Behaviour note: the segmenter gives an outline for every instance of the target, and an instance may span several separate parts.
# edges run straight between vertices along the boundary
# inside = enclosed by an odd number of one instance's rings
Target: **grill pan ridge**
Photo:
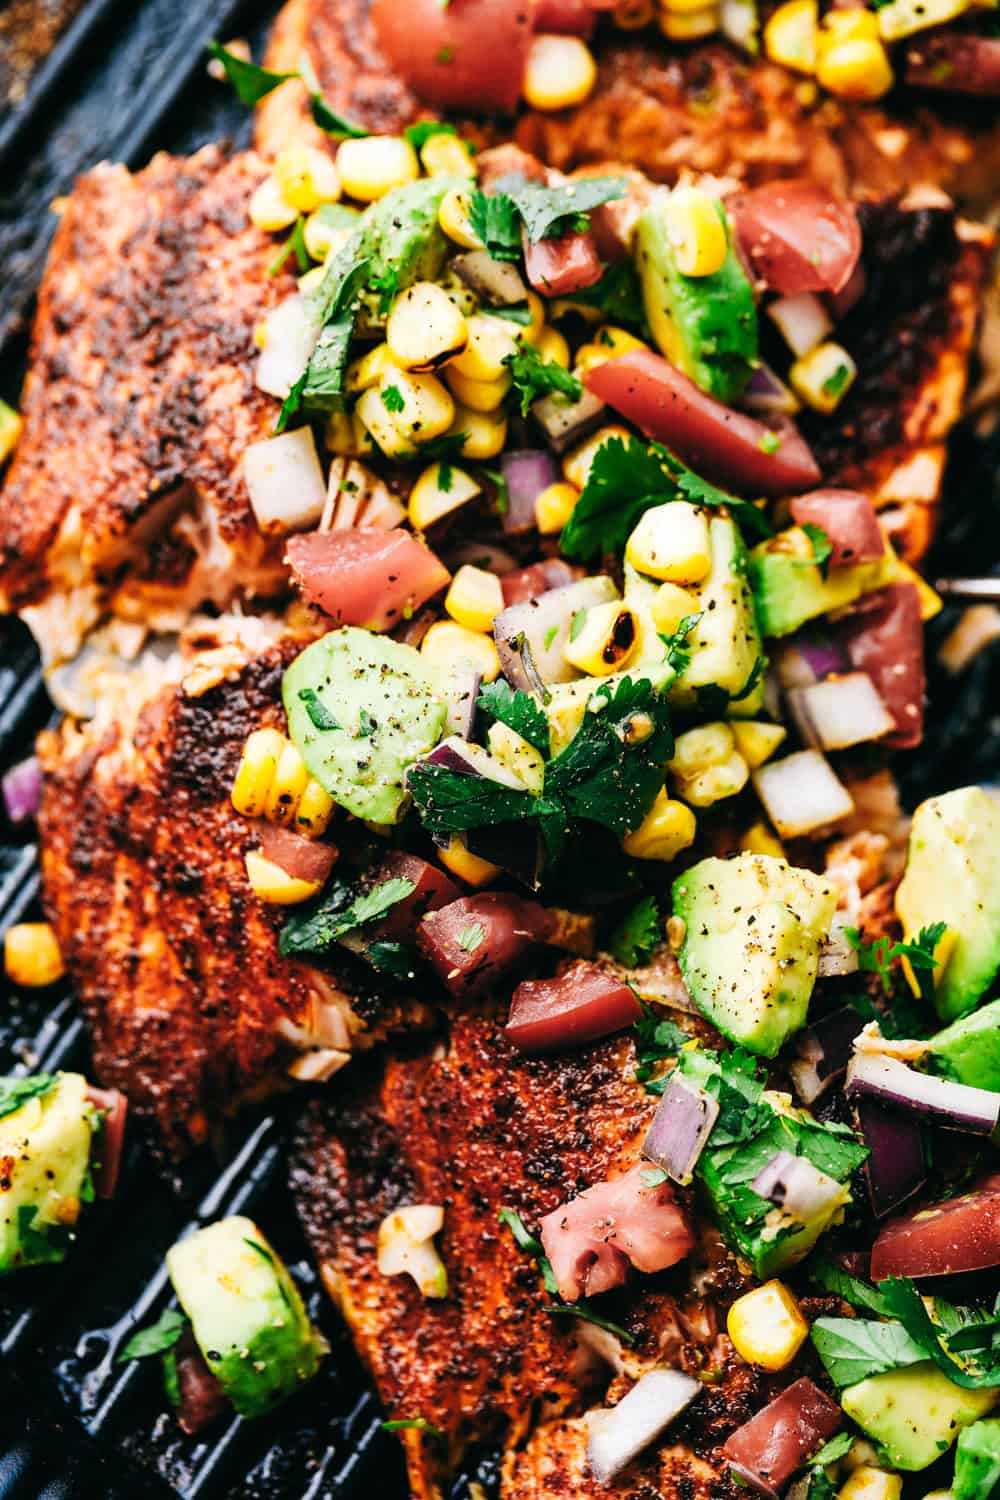
[[[95,1206],[67,1263],[0,1280],[0,1500],[131,1500],[132,1496],[216,1500],[403,1500],[407,1490],[396,1442],[382,1430],[379,1406],[307,1255],[285,1182],[284,1151],[291,1105],[242,1121],[223,1161],[197,1161],[171,1186],[155,1173],[143,1144],[131,1140],[114,1203]],[[104,158],[140,167],[157,148],[184,152],[222,136],[244,144],[251,134],[248,113],[204,71],[206,41],[249,35],[257,58],[277,0],[86,0],[36,72],[22,104],[0,123],[0,161],[11,187],[0,204],[0,395],[16,402],[26,357],[28,319],[53,225],[48,206],[80,173]],[[318,1377],[289,1404],[264,1421],[219,1423],[203,1439],[184,1438],[166,1408],[158,1361],[122,1364],[115,1357],[133,1329],[153,1320],[172,1297],[162,1260],[169,1243],[198,1225],[236,1211],[256,1216],[286,1261],[332,1350]],[[1000,640],[985,648],[957,683],[934,671],[934,648],[958,619],[952,606],[930,625],[928,645],[932,710],[925,745],[896,764],[907,804],[966,780],[1000,781]],[[951,466],[938,560],[948,572],[983,571],[984,545],[1000,558],[1000,429],[984,442],[959,433]],[[4,994],[0,977],[0,1072],[88,1067],[83,1024],[65,986],[41,996]],[[31,639],[18,622],[0,620],[0,772],[30,752],[34,735],[52,716]],[[0,930],[38,910],[38,856],[29,836],[19,836],[0,822]],[[487,1496],[496,1492],[497,1457],[488,1452],[472,1460],[450,1489],[449,1500],[469,1500],[473,1481]]]

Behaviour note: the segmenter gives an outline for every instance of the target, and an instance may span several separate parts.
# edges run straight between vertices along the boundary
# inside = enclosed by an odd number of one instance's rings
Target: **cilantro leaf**
[[[932,1300],[933,1316],[913,1282],[907,1278],[890,1278],[880,1286],[889,1310],[921,1350],[921,1357],[930,1358],[949,1379],[965,1389],[1000,1388],[1000,1340],[997,1336],[996,1320],[983,1310],[958,1307],[934,1296]]]
[[[610,952],[626,967],[632,968],[648,960],[652,952],[663,939],[657,902],[653,895],[647,895],[632,907],[612,934],[609,942]]]
[[[811,1337],[821,1360],[831,1379],[838,1388],[849,1386],[869,1377],[923,1361],[927,1357],[924,1350],[899,1322],[883,1322],[860,1319],[821,1317],[812,1324]]]
[[[359,299],[370,270],[370,261],[364,260],[352,264],[340,281],[307,367],[302,400],[307,406],[328,412],[342,409],[344,404],[344,379]],[[349,250],[354,238],[343,249]]]
[[[421,1417],[386,1420],[381,1423],[382,1430],[389,1432],[411,1429],[417,1430],[437,1439],[444,1440],[445,1436],[444,1432],[426,1419]]]
[[[550,733],[548,721],[545,714],[533,696],[519,689],[513,690],[505,680],[499,679],[482,686],[477,702],[478,706],[491,715],[493,719],[504,724],[518,734],[547,758],[550,753]]]
[[[457,136],[457,131],[454,125],[447,122],[431,120],[425,120],[406,127],[403,132],[405,137],[413,147],[418,152],[433,135]]]
[[[861,1307],[883,1317],[891,1316],[885,1297],[878,1289],[866,1282],[849,1274],[824,1257],[813,1257],[807,1263],[806,1268],[811,1280],[822,1289],[840,1297],[857,1307]]]
[[[298,696],[304,704],[311,723],[318,731],[323,732],[340,729],[341,727],[337,719],[319,697],[315,690],[310,687],[305,687],[299,690]]]
[[[824,580],[828,577],[830,559],[833,553],[833,545],[827,532],[821,527],[813,523],[807,523],[803,525],[802,529],[812,543],[813,555],[807,562],[795,564],[798,566],[815,566],[819,569],[821,576]]]
[[[394,385],[390,385],[381,392],[381,399],[386,409],[392,413],[402,412],[405,406],[405,401],[398,387]]]
[[[180,1388],[175,1349],[171,1348],[163,1352],[162,1359],[163,1378],[165,1395],[170,1405],[176,1408],[180,1406]]]
[[[485,931],[480,923],[472,923],[463,928],[458,937],[458,946],[465,952],[474,952],[482,943],[485,937]]]
[[[659,637],[665,648],[665,662],[679,676],[690,666],[692,649],[688,642],[688,638],[701,619],[703,615],[699,612],[685,616],[680,622],[676,630],[669,635],[661,633]]]
[[[846,1455],[855,1441],[854,1434],[848,1431],[842,1431],[833,1437],[808,1459],[808,1467],[813,1468],[823,1467],[837,1461]]]
[[[521,235],[517,207],[510,197],[502,193],[487,194],[478,188],[469,193],[468,210],[470,226],[494,260],[518,261],[521,256]]]
[[[410,981],[416,977],[417,969],[414,951],[408,945],[394,941],[380,941],[370,944],[365,950],[365,956],[374,968],[380,973],[386,974],[397,980]]]
[[[498,179],[497,190],[513,202],[520,216],[530,242],[536,243],[544,239],[559,237],[570,230],[587,230],[589,211],[609,201],[623,197],[627,189],[626,180],[615,177],[596,177],[578,178],[561,185],[549,187],[532,182],[517,173]]]
[[[25,1103],[34,1098],[43,1096],[57,1085],[57,1076],[43,1073],[27,1077],[0,1078],[0,1119],[15,1112]]]
[[[298,75],[305,85],[310,97],[312,119],[318,128],[336,139],[350,138],[355,139],[366,138],[370,133],[367,129],[349,120],[332,110],[324,101],[318,80],[306,55],[304,53],[300,59]]]
[[[68,1226],[49,1223],[40,1218],[38,1208],[33,1203],[19,1206],[17,1213],[17,1239],[22,1250],[25,1264],[38,1264],[59,1262],[64,1258],[74,1233]]]
[[[573,1317],[588,1322],[617,1336],[620,1341],[628,1345],[634,1343],[634,1336],[619,1325],[595,1312],[591,1300],[584,1299],[574,1304],[549,1304],[544,1310],[552,1315]]]
[[[426,762],[418,762],[408,771],[408,786],[421,821],[431,834],[457,833],[484,826],[535,817],[539,810],[539,798],[526,790],[522,792],[489,778],[456,771]]]
[[[871,941],[865,941],[856,927],[844,928],[847,939],[858,955],[859,969],[863,972],[877,973],[887,996],[892,997],[894,987],[893,962],[905,956],[916,976],[922,999],[934,1002],[934,986],[935,952],[946,930],[945,922],[937,922],[921,929],[913,942],[892,942],[887,934]]]
[[[131,1337],[117,1356],[117,1362],[121,1363],[162,1353],[175,1345],[183,1332],[187,1323],[185,1315],[176,1308],[166,1308],[155,1323],[137,1332]]]
[[[279,274],[291,254],[295,254],[299,271],[304,273],[313,265],[304,238],[305,218],[299,215],[289,237],[267,269],[268,276],[273,278]]]
[[[500,318],[527,327],[532,323],[532,312],[526,301],[503,306],[487,307],[480,307],[480,314]]]
[[[518,1248],[532,1256],[538,1263],[546,1291],[555,1295],[558,1290],[552,1266],[539,1240],[530,1234],[518,1213],[512,1209],[503,1206],[498,1213],[498,1220],[509,1228]]]
[[[281,932],[279,946],[283,956],[324,951],[350,930],[382,917],[394,906],[411,895],[415,888],[414,881],[401,877],[394,877],[375,886],[367,892],[355,896],[344,881],[335,881],[310,911],[292,914],[286,921]]]
[[[574,292],[570,300],[571,304],[597,308],[603,313],[606,320],[613,324],[644,328],[647,323],[638,275],[632,260],[625,260],[607,268],[600,280],[590,287]]]
[[[510,370],[514,389],[520,401],[521,415],[526,417],[535,398],[554,392],[563,395],[571,402],[579,401],[583,394],[583,385],[579,378],[553,360],[545,360],[533,346],[525,344],[520,347],[516,353],[506,356],[503,362]]]
[[[280,73],[271,71],[247,61],[226,49],[214,40],[209,42],[208,49],[212,55],[222,66],[227,78],[243,104],[252,107],[281,84],[298,76],[297,72]]]
[[[635,1074],[636,1081],[645,1084],[647,1093],[658,1094],[663,1092],[665,1079],[654,1079],[661,1063],[677,1056],[680,1050],[691,1040],[690,1036],[669,1019],[661,1019],[655,1007],[641,1001],[643,1015],[634,1023],[637,1066]]]

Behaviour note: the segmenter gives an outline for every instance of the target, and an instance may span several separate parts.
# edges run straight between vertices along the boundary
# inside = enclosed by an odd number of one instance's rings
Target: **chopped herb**
[[[422,465],[433,462],[450,465],[462,459],[464,446],[468,438],[468,433],[463,432],[458,434],[447,433],[422,444],[416,453],[411,455],[400,455],[418,461]],[[449,477],[448,485],[443,487],[450,490],[451,482]]]
[[[355,139],[366,138],[370,133],[367,129],[349,120],[332,110],[323,99],[319,83],[306,55],[304,53],[300,60],[298,74],[305,85],[310,97],[312,118],[317,127],[336,139],[351,138]]]
[[[509,1228],[518,1247],[533,1257],[538,1263],[546,1291],[555,1295],[558,1289],[550,1261],[545,1253],[540,1241],[529,1233],[520,1216],[515,1210],[503,1206],[498,1214],[499,1221]]]
[[[439,463],[438,474],[438,487],[444,493],[450,493],[453,481],[453,469],[451,465],[446,462]]]
[[[558,632],[559,626],[552,626],[547,630],[543,639],[544,649],[549,650]]]
[[[286,920],[280,935],[280,950],[283,956],[326,951],[346,932],[382,917],[394,906],[411,895],[416,885],[407,878],[397,877],[383,882],[362,895],[356,895],[345,881],[334,881],[315,906],[306,912],[294,913]]]
[[[633,968],[647,961],[662,939],[662,932],[658,907],[654,895],[647,895],[633,906],[613,933],[609,941],[610,952],[626,967]]]
[[[465,952],[473,952],[481,945],[485,937],[485,932],[481,924],[475,923],[464,927],[458,938],[458,945]]]
[[[826,580],[829,570],[829,563],[833,553],[833,545],[827,532],[821,527],[812,523],[804,523],[802,529],[811,542],[813,554],[807,563],[798,565],[817,566],[822,578]]]
[[[851,1432],[845,1431],[839,1433],[822,1446],[807,1462],[810,1468],[823,1467],[835,1462],[844,1457],[851,1448],[855,1440],[854,1436]]]
[[[341,729],[340,725],[336,718],[322,701],[314,689],[310,687],[306,687],[299,690],[298,696],[305,706],[310,721],[317,730],[324,732]]]
[[[373,290],[378,292],[378,314],[381,318],[387,316],[398,293],[400,284],[400,275],[399,268],[394,265],[390,265],[370,278],[369,287]]]
[[[640,1178],[645,1187],[654,1188],[669,1180],[669,1175],[662,1167],[652,1166],[641,1169]]]
[[[306,272],[312,263],[304,238],[304,217],[300,215],[287,240],[267,269],[268,277],[274,277],[279,274],[291,254],[295,254],[300,272]]]
[[[415,150],[419,152],[429,139],[437,135],[457,137],[457,131],[454,125],[448,122],[432,121],[420,121],[415,124],[405,127],[403,134]]]
[[[176,1408],[180,1406],[180,1388],[175,1349],[171,1348],[165,1351],[162,1356],[162,1366],[165,1396],[170,1404]]]
[[[117,1359],[119,1363],[152,1356],[173,1348],[183,1332],[188,1320],[178,1309],[168,1308],[163,1311],[157,1322],[133,1335],[118,1354]]]
[[[470,226],[494,260],[519,261],[521,256],[521,235],[517,209],[512,199],[501,193],[487,194],[478,188],[469,193],[468,210]]]
[[[684,616],[676,630],[671,634],[660,633],[659,637],[665,648],[665,659],[667,664],[680,676],[689,667],[692,655],[692,649],[688,640],[691,633],[701,620],[702,612]]]
[[[520,174],[512,174],[497,180],[498,193],[508,197],[519,214],[531,244],[573,231],[585,231],[589,226],[589,211],[605,203],[623,197],[627,190],[626,180],[618,177],[597,177],[579,178],[563,185],[548,187],[529,181]]]
[[[248,1237],[244,1237],[242,1242],[251,1249],[273,1269],[276,1263],[273,1255],[269,1249],[262,1244]]]
[[[407,945],[393,941],[371,943],[365,950],[365,956],[376,970],[400,981],[414,980],[417,972],[415,952]]]
[[[553,360],[545,360],[532,345],[524,344],[515,353],[506,357],[503,362],[510,370],[514,391],[519,399],[521,415],[526,417],[533,402],[540,397],[552,393],[564,396],[568,402],[578,401],[583,395],[583,386],[579,378]]]
[[[485,315],[497,317],[510,321],[522,326],[529,326],[532,321],[532,313],[527,303],[515,303],[504,306],[481,307],[480,312]]]
[[[576,611],[572,617],[568,637],[570,642],[574,642],[578,638],[582,631],[586,622],[587,612],[586,608],[581,608]]]
[[[417,1430],[435,1438],[443,1441],[446,1433],[422,1417],[384,1420],[381,1424],[383,1431],[392,1432],[409,1429]]]
[[[243,104],[252,107],[281,84],[298,76],[297,72],[277,73],[256,65],[237,56],[213,40],[208,45],[208,49],[222,66],[229,81]]]
[[[32,1076],[23,1078],[11,1077],[0,1078],[0,1119],[15,1112],[25,1103],[47,1093],[58,1083],[57,1076],[48,1074],[37,1074]]]
[[[583,1300],[573,1304],[549,1304],[544,1310],[552,1315],[574,1317],[590,1323],[615,1335],[625,1344],[630,1345],[634,1342],[634,1336],[619,1325],[595,1312],[590,1301]]]
[[[504,724],[522,737],[546,758],[550,752],[550,732],[547,718],[533,696],[519,689],[512,689],[504,679],[498,679],[491,683],[483,685],[477,701],[478,706],[491,715],[493,719]]]
[[[506,479],[500,470],[484,469],[483,472],[494,486],[495,490],[494,503],[497,514],[501,516],[506,515],[509,510],[509,494]]]
[[[638,274],[632,261],[626,260],[609,267],[599,281],[589,288],[574,292],[570,301],[572,305],[598,308],[609,322],[643,329],[647,325]]]
[[[822,382],[821,389],[824,395],[833,398],[838,397],[845,389],[851,378],[850,368],[844,364],[840,364],[827,379]]]
[[[770,431],[766,431],[762,436],[759,443],[760,450],[766,454],[771,455],[777,452],[780,448],[782,444],[782,438],[780,434]]]
[[[636,1081],[645,1084],[647,1093],[658,1094],[663,1093],[663,1081],[653,1077],[659,1072],[660,1064],[677,1056],[679,1052],[692,1038],[669,1019],[661,1019],[654,1006],[641,1002],[642,1014],[634,1024],[637,1067],[635,1074]]]
[[[892,962],[898,958],[906,958],[917,978],[922,998],[933,1002],[934,986],[935,952],[946,930],[945,922],[937,922],[921,929],[915,941],[910,943],[900,942],[892,943],[887,934],[870,942],[865,941],[856,927],[845,928],[845,936],[858,955],[859,968],[863,972],[877,973],[887,996],[892,996],[893,988]]]
[[[806,1269],[811,1280],[824,1290],[840,1297],[852,1304],[883,1317],[891,1316],[886,1300],[878,1289],[866,1282],[847,1273],[830,1261],[822,1257],[814,1257],[806,1262]]]
[[[17,1235],[27,1264],[55,1263],[63,1259],[73,1236],[73,1231],[67,1226],[47,1223],[39,1218],[39,1211],[35,1205],[21,1205],[17,1211]]]
[[[867,1378],[917,1363],[927,1358],[926,1353],[899,1322],[886,1322],[849,1318],[831,1318],[821,1317],[812,1324],[811,1337],[823,1364],[833,1383],[839,1388],[847,1387]]]
[[[291,387],[288,395],[283,402],[274,429],[274,434],[279,435],[284,432],[290,420],[301,408],[303,395],[307,380],[307,372],[304,372]]]
[[[951,1381],[966,1389],[997,1388],[1000,1384],[1000,1297],[991,1314],[987,1309],[958,1307],[935,1295],[927,1304],[912,1281],[907,1278],[890,1278],[880,1287],[890,1312],[904,1329],[920,1349],[922,1358],[930,1358]]]
[[[381,391],[381,399],[386,409],[392,413],[398,413],[404,411],[405,401],[397,385],[390,385]]]

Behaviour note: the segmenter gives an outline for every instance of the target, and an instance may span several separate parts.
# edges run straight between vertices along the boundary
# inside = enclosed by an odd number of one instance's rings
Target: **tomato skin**
[[[462,109],[479,114],[495,112],[512,113],[518,104],[534,22],[534,0],[452,0],[445,6],[438,0],[373,0],[372,17],[379,43],[390,68],[401,76],[423,102],[443,111]]]
[[[760,422],[713,399],[662,356],[647,350],[634,350],[591,368],[583,378],[588,389],[641,429],[647,437],[659,441],[701,475],[739,494],[773,496],[794,493],[815,485],[822,475],[805,441],[792,426],[783,435],[775,452],[766,451],[774,434]]]
[[[577,575],[569,564],[558,558],[553,558],[524,567],[503,575],[500,580],[504,603],[508,606],[538,597],[551,589],[573,582]]]
[[[601,278],[604,268],[600,259],[593,233],[589,231],[584,233],[569,233],[560,237],[531,242],[525,232],[522,237],[527,278],[534,290],[544,297],[566,297],[595,284]]]
[[[334,846],[309,839],[297,831],[264,821],[259,826],[258,840],[262,856],[283,870],[289,877],[317,884],[324,883],[338,858],[338,851]]]
[[[391,879],[407,879],[414,887],[410,894],[395,904],[378,923],[365,929],[366,938],[377,941],[410,941],[414,938],[417,926],[426,914],[459,899],[461,893],[457,885],[439,868],[418,856],[401,851],[392,851],[381,861],[372,881],[373,889]]]
[[[914,584],[900,582],[861,597],[838,625],[837,636],[843,641],[852,666],[869,674],[897,727],[881,742],[896,748],[913,748],[920,744],[923,735],[925,682],[924,635],[919,595]]]
[[[874,1243],[871,1256],[871,1278],[877,1283],[895,1275],[918,1278],[978,1271],[1000,1265],[1000,1173],[994,1173],[963,1195],[892,1220],[883,1228]]]
[[[849,490],[823,489],[795,497],[790,507],[793,520],[799,527],[810,523],[824,530],[833,548],[828,567],[835,569],[868,561],[877,561],[884,555],[885,543],[873,504],[868,496]]]
[[[418,926],[417,944],[437,971],[446,988],[457,997],[481,994],[548,937],[553,921],[548,911],[538,903],[506,892],[462,897],[427,914]]]
[[[806,292],[838,293],[847,285],[858,263],[862,246],[861,230],[854,206],[807,179],[795,179],[770,183],[734,197],[729,206],[740,248],[758,276],[773,290],[784,295]]]
[[[806,1376],[792,1384],[727,1439],[722,1451],[741,1476],[767,1495],[776,1495],[812,1453],[816,1452],[840,1427],[843,1419],[841,1409]]]
[[[95,1108],[104,1111],[103,1130],[100,1143],[100,1167],[95,1180],[95,1191],[100,1198],[109,1199],[113,1197],[116,1189],[120,1168],[128,1108],[127,1096],[117,1089],[104,1090],[90,1084],[86,1092],[87,1099]]]
[[[302,533],[288,538],[285,557],[307,602],[317,606],[340,624],[365,626],[378,632],[390,629],[445,587],[451,577],[438,558],[411,534],[400,529],[384,530],[362,528],[342,531]]]
[[[1000,96],[1000,38],[981,36],[941,28],[911,41],[906,52],[906,82],[925,87],[983,96]]]
[[[580,960],[554,979],[525,980],[515,990],[505,1036],[522,1051],[539,1052],[577,1046],[620,1030],[639,1019],[641,1007],[629,985],[589,963]]]

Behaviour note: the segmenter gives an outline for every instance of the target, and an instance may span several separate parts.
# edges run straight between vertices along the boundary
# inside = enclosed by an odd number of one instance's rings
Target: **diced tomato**
[[[623,197],[611,200],[590,211],[590,225],[600,257],[605,262],[616,263],[629,258],[634,228],[650,197],[648,185],[634,182],[634,174],[629,179],[629,190]]]
[[[787,295],[804,292],[838,292],[846,286],[858,262],[863,242],[855,206],[808,179],[772,182],[735,197],[729,205],[740,247],[758,276],[774,291]]]
[[[791,1385],[728,1438],[722,1450],[740,1477],[771,1497],[780,1492],[791,1477],[840,1427],[843,1418],[840,1408],[806,1376]]]
[[[258,837],[260,851],[263,857],[279,867],[291,878],[319,884],[325,882],[338,857],[338,850],[332,845],[311,840],[297,831],[263,821],[259,826]]]
[[[508,606],[538,597],[552,589],[563,586],[574,581],[577,572],[562,559],[554,558],[504,574],[500,579],[504,603]]]
[[[589,37],[593,30],[598,9],[608,8],[603,5],[594,7],[589,0],[536,0],[534,28],[537,33],[551,33]]]
[[[452,0],[445,6],[438,0],[375,0],[371,13],[380,46],[392,70],[404,79],[422,101],[442,111],[465,110],[480,114],[513,112],[519,100],[534,21],[532,0]]]
[[[305,598],[341,624],[363,626],[380,632],[390,629],[444,588],[451,577],[439,558],[407,531],[361,528],[349,530],[292,535],[286,545],[286,559]]]
[[[418,945],[437,971],[446,987],[455,995],[480,994],[519,962],[538,944],[546,940],[552,928],[552,920],[546,909],[538,903],[507,893],[484,893],[459,899],[427,915],[419,925],[417,936]]]
[[[839,292],[828,294],[826,301],[832,316],[838,323],[861,299],[866,291],[867,280],[863,262],[859,260],[846,284]]]
[[[937,1205],[919,1210],[891,1221],[881,1230],[872,1248],[871,1276],[876,1283],[893,1276],[918,1278],[969,1272],[1000,1266],[1000,1173],[994,1173],[971,1190]]]
[[[231,1411],[231,1403],[201,1354],[188,1325],[175,1346],[175,1353],[179,1400],[177,1414],[179,1424],[184,1432],[193,1436],[207,1428],[225,1412]]]
[[[828,567],[834,569],[880,559],[885,551],[885,542],[874,506],[868,496],[853,491],[825,489],[795,497],[791,503],[791,516],[799,527],[810,524],[821,528],[826,534],[833,548]]]
[[[899,748],[913,748],[921,742],[923,730],[925,681],[924,642],[919,595],[915,585],[900,582],[861,597],[838,626],[838,635],[845,646],[852,666],[869,674],[897,727],[882,743]]]
[[[792,425],[778,435],[746,414],[732,410],[699,389],[692,381],[663,357],[648,350],[634,350],[592,368],[585,374],[586,387],[642,430],[649,437],[662,443],[700,474],[741,494],[775,496],[803,490],[820,480],[820,470],[807,445]]]
[[[649,1169],[639,1164],[619,1179],[598,1183],[544,1217],[540,1226],[540,1239],[552,1265],[560,1296],[570,1302],[614,1288],[625,1281],[630,1264],[642,1272],[653,1272],[667,1268],[684,1258],[693,1247],[693,1236],[684,1214],[675,1202],[670,1183],[647,1184],[642,1174]]]
[[[99,1161],[94,1186],[98,1197],[109,1199],[114,1196],[120,1171],[128,1107],[127,1097],[118,1089],[104,1090],[89,1084],[85,1096],[93,1106],[103,1112],[102,1129],[98,1145]]]
[[[413,882],[414,890],[393,906],[385,917],[374,926],[365,929],[366,937],[379,941],[408,941],[415,937],[417,926],[425,915],[457,900],[460,896],[459,888],[440,868],[417,856],[400,851],[391,851],[381,862],[373,879],[373,888],[388,880],[400,878]]]
[[[520,1050],[537,1052],[575,1046],[610,1034],[632,1024],[641,1014],[641,1007],[632,989],[618,978],[585,961],[578,961],[556,978],[523,981],[514,992],[510,1014],[504,1033]]]
[[[524,230],[522,237],[526,274],[531,286],[544,297],[567,297],[596,283],[604,273],[593,232],[571,232],[556,238],[543,239],[532,243]]]
[[[986,96],[1000,95],[1000,38],[942,29],[914,38],[906,50],[906,83],[948,91]]]

